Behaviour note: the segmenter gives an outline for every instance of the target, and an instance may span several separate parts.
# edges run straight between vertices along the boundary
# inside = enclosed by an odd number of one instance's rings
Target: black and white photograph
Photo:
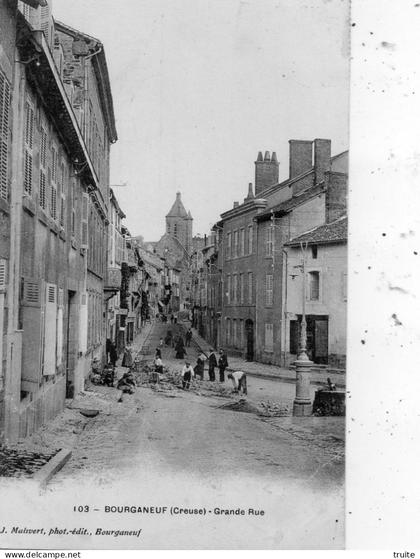
[[[351,35],[356,27],[349,0],[155,0],[0,0],[0,492],[0,547],[14,549],[222,549],[343,550],[346,545],[346,410],[350,395],[347,384],[349,279],[348,228],[349,199]],[[396,46],[366,30],[391,57]],[[369,343],[368,329],[356,333],[360,351]],[[402,326],[401,316],[394,312],[390,326]]]

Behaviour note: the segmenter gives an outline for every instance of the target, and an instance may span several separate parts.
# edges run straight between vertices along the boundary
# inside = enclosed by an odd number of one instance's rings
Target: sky
[[[112,187],[126,216],[126,223],[132,235],[142,235],[147,241],[158,240],[165,231],[165,218],[179,190],[186,208],[194,217],[193,233],[205,234],[220,215],[246,196],[249,182],[254,182],[254,162],[259,151],[276,151],[280,164],[280,180],[288,177],[288,139],[328,138],[332,140],[332,153],[338,153],[348,148],[349,38],[349,0],[159,0],[52,0],[53,17],[102,41],[108,63],[119,141],[111,147],[111,185],[128,184]]]

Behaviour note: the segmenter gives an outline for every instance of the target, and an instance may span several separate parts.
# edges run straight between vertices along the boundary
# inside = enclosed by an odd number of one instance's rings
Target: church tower
[[[193,219],[190,212],[187,213],[181,199],[181,192],[176,192],[176,199],[170,210],[166,216],[166,234],[172,236],[178,240],[188,253],[190,253],[192,248],[192,225]]]

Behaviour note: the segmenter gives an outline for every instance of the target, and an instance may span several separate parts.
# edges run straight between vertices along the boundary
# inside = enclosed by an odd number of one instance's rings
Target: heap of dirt
[[[261,411],[259,408],[245,399],[240,399],[240,400],[230,403],[219,406],[219,410],[220,409],[235,411],[247,413],[253,413],[260,416]]]
[[[290,411],[288,407],[280,404],[268,402],[262,402],[258,405],[256,405],[243,398],[242,398],[232,403],[225,404],[218,407],[221,409],[236,411],[255,414],[264,417],[282,417],[290,415]]]

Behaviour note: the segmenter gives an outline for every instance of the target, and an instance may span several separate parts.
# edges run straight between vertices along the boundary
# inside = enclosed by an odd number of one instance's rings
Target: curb
[[[297,379],[286,376],[267,374],[263,373],[259,373],[249,372],[245,371],[247,375],[256,377],[261,378],[265,378],[273,380],[278,380],[284,382],[295,383]],[[310,381],[310,384],[324,386],[326,383],[320,380],[315,379]],[[346,384],[335,383],[337,387],[345,388]],[[235,370],[229,367],[226,369],[233,371]]]
[[[284,381],[292,383],[296,383],[296,379],[288,376],[278,375],[271,374],[250,372],[244,371],[247,375],[252,376],[259,378],[265,378],[273,380]],[[326,383],[321,380],[316,380],[314,379],[309,382],[314,385],[324,386]],[[194,340],[195,344],[199,347],[201,351],[204,351],[203,346],[195,338]],[[336,386],[341,388],[345,388],[347,384],[343,383],[335,382]],[[226,367],[228,371],[233,371],[236,370],[230,367]],[[196,338],[199,337],[197,332],[194,328]],[[338,374],[337,372],[332,374]]]
[[[40,488],[45,488],[47,484],[50,480],[66,463],[70,458],[72,454],[72,450],[63,448],[48,462],[39,470],[36,472],[32,478],[35,481],[39,484]]]

